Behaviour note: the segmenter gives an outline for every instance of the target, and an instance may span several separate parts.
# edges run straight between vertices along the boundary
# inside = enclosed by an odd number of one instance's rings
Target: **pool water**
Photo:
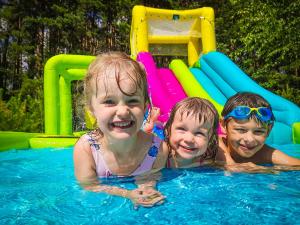
[[[259,174],[228,174],[221,170],[209,168],[200,168],[188,170],[164,170],[162,179],[157,188],[168,198],[164,205],[151,208],[141,208],[135,210],[129,200],[104,194],[87,192],[81,189],[76,182],[73,173],[72,148],[68,149],[13,150],[0,153],[0,224],[109,224],[229,224],[300,224],[300,171],[283,172],[277,175]],[[131,188],[135,186],[131,183],[123,181],[121,185]],[[293,151],[294,156],[300,157],[300,152]]]

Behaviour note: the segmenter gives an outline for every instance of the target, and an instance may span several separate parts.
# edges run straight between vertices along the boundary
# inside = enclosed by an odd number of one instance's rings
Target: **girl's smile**
[[[145,104],[144,99],[142,96],[142,91],[136,87],[135,83],[130,79],[121,77],[118,85],[113,74],[103,79],[98,79],[98,90],[97,95],[93,95],[91,103],[92,105],[93,112],[97,120],[99,128],[103,132],[104,136],[115,139],[127,139],[133,137],[137,134],[140,129],[142,125],[145,108]],[[130,95],[126,95],[125,93],[130,93]]]
[[[135,122],[133,121],[114,121],[116,122],[112,122],[111,125],[112,127],[121,129],[125,129],[129,128],[133,126]]]
[[[175,151],[179,158],[186,159],[192,159],[196,158],[200,156],[206,152],[208,146],[209,138],[210,124],[205,122],[200,121],[193,116],[189,115],[185,112],[181,117],[181,113],[176,113],[171,127],[170,142],[171,148]]]
[[[181,148],[185,151],[190,152],[197,150],[197,148],[188,146],[184,146],[179,144],[179,148]]]

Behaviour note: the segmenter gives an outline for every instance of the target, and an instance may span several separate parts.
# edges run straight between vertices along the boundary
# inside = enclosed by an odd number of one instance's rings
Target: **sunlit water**
[[[228,174],[221,170],[208,168],[201,168],[190,170],[163,170],[163,180],[159,183],[158,188],[167,198],[165,204],[151,208],[141,208],[135,210],[129,200],[97,193],[86,192],[77,185],[73,173],[72,148],[68,149],[14,150],[0,153],[0,224],[109,224],[199,224],[300,224],[300,171],[283,172],[278,175],[256,174]],[[286,152],[300,158],[300,151],[299,147]],[[118,180],[119,185],[134,188],[133,183]]]

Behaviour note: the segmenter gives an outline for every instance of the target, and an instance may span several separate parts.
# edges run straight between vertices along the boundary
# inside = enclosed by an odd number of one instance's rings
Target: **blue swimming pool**
[[[300,171],[283,172],[278,175],[256,174],[229,174],[217,169],[203,168],[188,170],[163,170],[163,181],[159,183],[158,189],[167,196],[166,204],[152,208],[141,208],[134,210],[130,202],[121,198],[97,193],[90,193],[82,190],[77,184],[73,175],[72,148],[67,149],[15,150],[0,153],[0,224],[124,224],[236,224],[300,224]],[[132,188],[134,184],[122,182],[122,185]],[[300,151],[293,151],[294,155],[300,158]]]

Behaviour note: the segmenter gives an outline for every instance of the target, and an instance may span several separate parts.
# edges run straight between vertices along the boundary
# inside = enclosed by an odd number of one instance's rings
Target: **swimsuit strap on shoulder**
[[[93,134],[94,131],[91,131],[87,133],[87,139],[91,147],[95,148],[97,151],[100,150],[100,145],[95,139],[93,136],[94,136],[94,132]]]
[[[158,153],[159,148],[161,143],[161,139],[159,137],[155,136],[154,136],[152,141],[152,145],[148,151],[148,155],[152,157],[156,157]]]
[[[96,172],[98,177],[109,177],[113,174],[112,173],[109,169],[102,155],[101,146],[101,144],[97,142],[97,141],[95,138],[96,136],[94,132],[96,131],[92,131],[85,134],[85,136],[86,138],[91,147],[91,151],[95,162],[96,168]]]
[[[152,140],[152,144],[142,163],[140,165],[131,175],[133,176],[141,174],[151,170],[156,159],[159,149],[161,141],[161,139],[155,136],[154,136]]]

